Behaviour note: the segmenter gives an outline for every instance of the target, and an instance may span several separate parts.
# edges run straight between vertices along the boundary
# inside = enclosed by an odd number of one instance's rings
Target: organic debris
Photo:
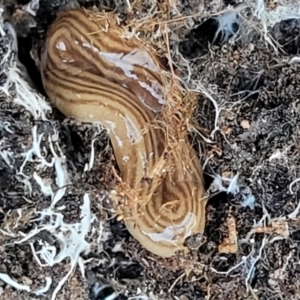
[[[222,242],[218,247],[219,252],[222,253],[236,253],[238,250],[238,246],[237,241],[238,241],[236,228],[236,224],[235,220],[231,215],[227,220],[228,233],[228,237],[225,237]]]
[[[300,110],[299,106],[300,66],[299,34],[300,26],[300,3],[294,0],[262,1],[229,1],[225,0],[201,1],[85,1],[34,0],[23,6],[24,1],[1,1],[3,7],[0,31],[1,90],[0,155],[0,289],[1,299],[39,299],[41,294],[47,300],[56,294],[56,299],[227,299],[298,299],[298,287],[300,278],[299,247],[300,170],[299,165]],[[153,256],[131,237],[122,222],[117,222],[107,192],[115,186],[115,177],[111,167],[116,167],[107,133],[101,126],[92,126],[64,118],[38,91],[43,92],[35,73],[27,68],[39,54],[46,30],[59,10],[81,6],[98,11],[113,11],[118,14],[120,24],[127,27],[129,33],[137,37],[143,35],[166,63],[172,66],[174,74],[187,94],[191,93],[197,97],[192,122],[187,122],[190,138],[204,167],[210,199],[206,210],[207,220],[204,235],[187,241],[191,253],[185,257],[180,254],[170,259]],[[227,253],[219,253],[218,244],[222,246]],[[16,49],[16,36],[22,41]],[[36,85],[30,85],[29,74]]]

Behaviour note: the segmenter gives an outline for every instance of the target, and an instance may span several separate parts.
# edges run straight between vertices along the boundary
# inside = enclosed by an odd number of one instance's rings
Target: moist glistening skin
[[[158,126],[160,120],[164,117],[162,113],[167,100],[161,75],[162,67],[159,59],[155,56],[136,38],[124,38],[123,29],[119,27],[113,14],[100,14],[79,9],[75,9],[60,14],[49,30],[41,60],[41,70],[44,88],[51,102],[66,116],[74,117],[83,122],[100,122],[108,131],[118,166],[121,172],[122,186],[134,191],[122,207],[123,218],[129,232],[147,249],[153,253],[165,257],[171,257],[176,251],[184,249],[184,240],[193,233],[203,233],[205,222],[205,205],[202,169],[196,153],[188,142],[187,135],[179,141],[181,150],[172,155],[174,163],[172,168],[167,168],[168,158],[168,147],[166,131]],[[187,158],[188,164],[181,164],[183,158]]]

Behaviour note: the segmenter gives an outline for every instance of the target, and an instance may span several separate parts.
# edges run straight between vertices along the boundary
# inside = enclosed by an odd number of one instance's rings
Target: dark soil
[[[218,20],[210,16],[238,3],[234,1],[186,1],[178,1],[177,9],[184,16],[199,14],[187,20],[184,26],[175,26],[171,29],[177,38],[169,39],[174,60],[183,71],[182,76],[189,88],[202,87],[194,117],[202,136],[191,132],[191,139],[199,153],[211,195],[207,208],[207,218],[205,235],[186,242],[199,245],[187,256],[179,255],[171,259],[162,259],[149,253],[129,235],[123,223],[114,220],[106,192],[115,184],[111,166],[116,166],[106,132],[95,127],[66,119],[54,108],[47,121],[35,119],[32,114],[14,101],[15,87],[11,86],[9,95],[2,93],[0,99],[0,273],[6,273],[18,283],[29,285],[33,291],[45,285],[46,276],[54,281],[43,299],[51,299],[51,293],[69,269],[70,261],[66,259],[52,267],[39,265],[33,255],[30,244],[39,250],[43,242],[60,249],[56,236],[45,230],[20,244],[16,242],[39,225],[36,212],[46,208],[51,204],[51,198],[42,192],[34,177],[35,173],[50,180],[55,188],[55,167],[39,169],[39,160],[35,157],[24,166],[24,175],[20,176],[19,171],[24,161],[24,154],[32,145],[32,129],[35,125],[38,133],[43,133],[42,141],[43,157],[49,162],[52,156],[49,141],[57,134],[56,141],[65,157],[70,181],[65,195],[56,206],[63,206],[64,221],[69,224],[79,222],[84,193],[91,193],[91,210],[97,218],[87,239],[91,246],[89,254],[81,255],[85,262],[85,279],[77,268],[55,299],[172,299],[176,300],[199,299],[300,299],[300,218],[292,214],[299,203],[300,191],[298,182],[290,186],[293,181],[300,177],[300,101],[300,66],[291,59],[300,53],[300,19],[289,19],[267,29],[278,52],[265,39],[260,26],[249,26],[260,23],[253,16],[253,9],[249,8],[230,24],[228,34],[218,31]],[[47,29],[60,10],[74,7],[74,2],[61,0],[40,0],[36,18],[23,11],[28,1],[2,0],[5,10],[3,16],[13,24],[17,32],[19,45],[19,60],[26,66],[37,91],[44,94],[39,73],[33,57],[39,53]],[[116,1],[82,1],[78,4],[85,7],[117,12],[124,21],[129,16],[125,0],[122,5]],[[229,234],[227,225],[229,217],[235,221],[239,249],[234,253],[221,253],[219,246]],[[0,280],[0,299],[40,299],[40,296],[16,289]],[[271,233],[250,233],[254,226],[269,227],[284,224],[288,235],[274,229]],[[13,38],[8,34],[0,39],[0,61],[4,57]],[[13,56],[1,66],[0,87],[7,81],[7,71],[16,58]],[[85,172],[85,165],[90,161],[91,143],[95,138],[95,162],[90,172]],[[229,181],[238,174],[238,190],[234,193],[228,193]],[[212,96],[221,112],[215,125],[216,107],[204,91]],[[252,195],[255,200],[253,205],[244,205],[244,199]],[[147,14],[147,1],[141,1],[141,12]],[[190,81],[186,80],[188,68],[191,72]],[[8,161],[2,156],[9,151]],[[29,27],[33,19],[37,25]],[[3,234],[11,231],[11,235]]]

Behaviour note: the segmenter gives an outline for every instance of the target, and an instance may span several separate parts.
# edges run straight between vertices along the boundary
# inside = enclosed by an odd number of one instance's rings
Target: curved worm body
[[[108,131],[122,178],[122,182],[132,190],[136,191],[136,198],[131,200],[128,209],[124,208],[124,221],[131,234],[148,250],[158,255],[166,257],[172,256],[176,251],[182,249],[185,238],[195,232],[203,233],[205,220],[205,207],[202,171],[195,153],[192,149],[186,154],[190,157],[188,171],[179,165],[170,174],[165,174],[159,166],[164,160],[166,141],[165,132],[153,123],[156,118],[160,118],[165,100],[160,72],[161,68],[159,61],[146,50],[136,38],[126,39],[123,31],[116,23],[112,15],[101,16],[77,8],[60,14],[48,32],[45,48],[42,55],[41,70],[44,87],[52,103],[66,116],[74,117],[84,122],[101,122]]]

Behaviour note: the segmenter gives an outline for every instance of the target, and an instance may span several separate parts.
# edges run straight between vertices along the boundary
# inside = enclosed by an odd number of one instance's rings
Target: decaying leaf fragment
[[[285,220],[281,220],[277,219],[270,222],[269,226],[263,227],[264,226],[259,226],[253,227],[251,231],[255,233],[259,233],[274,234],[274,233],[280,236],[284,237],[288,237],[289,235],[288,222]]]
[[[227,220],[228,236],[229,237],[224,238],[222,243],[219,245],[218,250],[221,253],[236,253],[238,250],[237,239],[237,235],[235,218],[233,216],[229,216]]]

